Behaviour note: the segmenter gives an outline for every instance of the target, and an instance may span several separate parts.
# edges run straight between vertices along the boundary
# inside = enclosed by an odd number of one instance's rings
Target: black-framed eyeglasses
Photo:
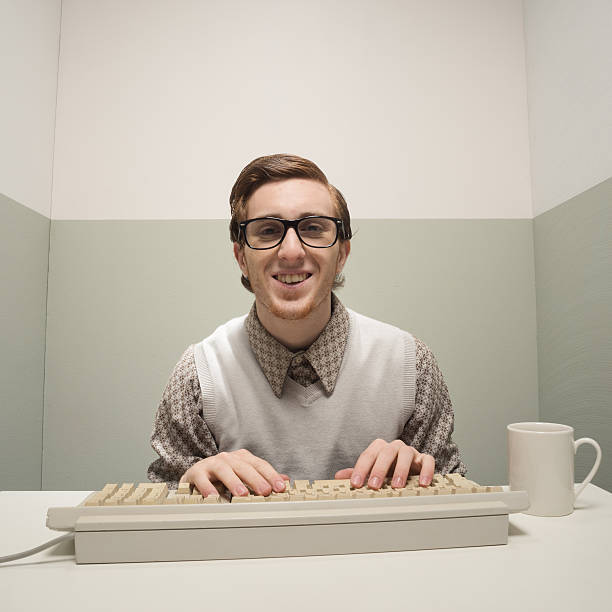
[[[342,219],[332,217],[312,215],[293,220],[289,220],[272,217],[255,218],[239,223],[239,227],[247,245],[253,249],[260,250],[271,249],[281,244],[289,228],[293,228],[301,242],[305,245],[314,248],[330,248],[336,243],[340,229],[344,238],[344,228]]]

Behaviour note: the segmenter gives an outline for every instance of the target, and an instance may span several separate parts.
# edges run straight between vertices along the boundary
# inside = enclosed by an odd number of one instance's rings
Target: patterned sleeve
[[[203,402],[195,363],[193,346],[190,346],[182,356],[172,373],[164,392],[156,414],[151,440],[151,445],[159,456],[148,468],[148,478],[154,482],[167,482],[170,487],[176,487],[181,477],[190,466],[202,459],[218,453],[215,441],[203,417]]]
[[[401,439],[421,452],[432,455],[436,461],[435,473],[448,473],[455,472],[464,476],[468,469],[461,460],[458,447],[451,439],[454,428],[454,415],[451,401],[445,381],[432,352],[426,344],[415,338],[416,350],[416,378],[415,411],[404,427]]]

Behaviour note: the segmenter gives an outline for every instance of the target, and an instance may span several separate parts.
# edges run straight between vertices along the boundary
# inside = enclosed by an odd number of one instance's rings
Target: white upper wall
[[[203,1],[63,0],[63,11],[52,217],[56,219],[137,219],[228,218],[228,194],[241,168],[256,156],[280,152],[296,153],[314,160],[344,193],[355,218],[532,218],[522,4],[519,0],[423,1],[368,0],[318,1]]]
[[[61,0],[1,0],[0,5],[0,80],[2,87],[0,98],[0,192],[14,200],[50,218],[54,127],[56,99]]]
[[[608,0],[525,0],[526,46],[529,100],[529,127],[531,146],[532,189],[535,215],[542,213],[612,176],[612,2]]]

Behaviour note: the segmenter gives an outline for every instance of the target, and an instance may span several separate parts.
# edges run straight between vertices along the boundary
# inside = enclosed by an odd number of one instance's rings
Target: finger
[[[193,482],[194,486],[200,493],[204,498],[211,496],[215,497],[219,497],[221,494],[219,490],[206,478],[199,477]]]
[[[421,462],[422,467],[420,473],[419,484],[425,486],[429,486],[431,483],[434,475],[435,469],[435,461],[434,457],[428,454],[420,454],[419,458]]]
[[[229,453],[221,453],[215,456],[215,461],[210,463],[207,470],[209,479],[213,482],[217,480],[224,484],[233,496],[245,496],[249,494],[248,489],[229,463]]]
[[[205,460],[201,460],[189,468],[182,476],[179,481],[179,484],[184,483],[189,483],[194,485],[200,493],[205,497],[209,495],[218,495],[218,491],[208,477],[205,465]]]
[[[395,488],[402,488],[406,486],[406,482],[409,475],[411,466],[415,457],[419,453],[412,447],[404,444],[399,450],[392,479],[391,486]]]
[[[254,455],[249,451],[245,449],[241,449],[231,454],[250,465],[266,480],[269,485],[269,491],[267,485],[262,488],[268,492],[264,495],[269,495],[271,491],[281,492],[286,490],[286,481],[290,479],[276,471],[270,463],[263,459]]]
[[[251,457],[246,460],[267,482],[269,484],[270,490],[266,495],[268,495],[273,490],[277,492],[281,492],[285,491],[287,485],[286,480],[290,480],[288,476],[281,474],[275,470],[271,464],[263,459],[262,458],[251,455]]]
[[[193,475],[188,479],[184,482],[189,482],[193,484],[204,498],[210,495],[216,496],[219,495],[219,492],[212,482],[209,479],[204,472],[200,470],[201,471],[194,471]]]
[[[272,486],[255,467],[246,462],[240,461],[232,463],[232,468],[237,476],[257,495],[268,496],[272,491]],[[285,481],[283,481],[283,490]]]
[[[343,480],[344,479],[350,479],[353,472],[353,468],[346,468],[336,472],[334,476],[335,479]]]
[[[401,448],[406,446],[401,440],[396,440],[381,448],[372,467],[368,483],[369,488],[377,490],[383,485],[385,479]]]
[[[356,488],[362,487],[381,449],[388,444],[386,441],[379,439],[375,440],[363,451],[355,464],[351,478],[351,485]]]

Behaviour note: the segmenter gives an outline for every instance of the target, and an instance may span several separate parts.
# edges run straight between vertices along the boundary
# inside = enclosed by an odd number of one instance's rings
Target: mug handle
[[[600,446],[596,441],[590,438],[582,438],[574,442],[574,451],[575,455],[579,446],[586,443],[590,444],[595,447],[597,455],[594,465],[584,480],[579,486],[574,495],[574,502],[586,486],[589,483],[599,467],[602,455]]]

